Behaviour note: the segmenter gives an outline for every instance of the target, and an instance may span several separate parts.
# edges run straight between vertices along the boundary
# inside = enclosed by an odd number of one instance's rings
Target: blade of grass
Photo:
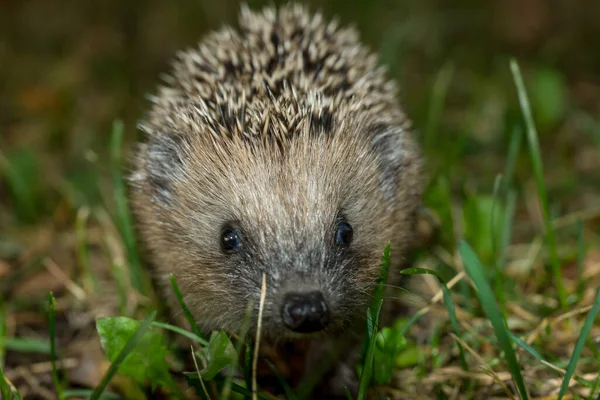
[[[14,198],[18,214],[23,217],[26,222],[34,222],[38,215],[38,211],[36,206],[34,189],[32,188],[30,183],[25,178],[26,176],[31,174],[32,170],[26,172],[18,170],[4,154],[0,150],[0,176],[4,176],[6,183]]]
[[[209,345],[207,341],[193,333],[186,330],[173,325],[168,324],[155,321],[151,323],[153,327],[155,327],[171,331],[179,334],[201,344],[201,345],[205,346]]]
[[[50,352],[52,371],[52,376],[57,395],[60,400],[64,399],[62,385],[59,378],[58,371],[56,364],[57,360],[56,346],[55,333],[55,308],[56,304],[55,299],[51,291],[48,298],[49,312],[49,320],[50,342]]]
[[[515,355],[506,325],[490,286],[485,277],[485,271],[478,258],[466,241],[461,240],[459,244],[459,253],[463,260],[465,269],[477,288],[477,292],[481,305],[493,328],[499,344],[503,352],[515,384],[520,394],[522,399],[527,400],[529,396],[525,386],[518,362]]]
[[[376,287],[373,294],[371,304],[367,310],[367,333],[363,347],[362,354],[363,366],[359,382],[357,400],[361,400],[365,398],[371,379],[372,375],[378,324],[380,311],[383,303],[384,285],[387,280],[390,265],[391,255],[391,245],[389,242],[385,247],[381,261],[380,274],[378,278]]]
[[[177,299],[192,329],[196,335],[202,339],[206,344],[208,341],[202,333],[194,318],[186,305],[181,292],[175,278],[171,272],[170,277],[171,285]]]
[[[384,285],[387,280],[391,256],[391,247],[389,242],[385,248],[382,256],[379,276],[376,282],[376,287],[373,293],[370,307],[373,308],[383,299],[384,289]],[[361,353],[361,360],[364,360],[371,338],[373,328],[370,320],[366,320],[368,324],[367,329],[367,334],[363,343]]]
[[[93,391],[88,389],[69,389],[64,391],[65,399],[74,398],[82,398],[87,399],[92,395]],[[121,398],[120,396],[114,393],[110,392],[105,392],[100,399],[103,400],[120,400]]]
[[[350,391],[348,387],[346,386],[343,388],[345,389],[345,393],[347,397],[348,400],[354,400]]]
[[[509,330],[509,335],[514,342],[525,350],[530,354],[537,359],[541,361],[546,361],[537,350],[536,350],[519,337],[510,331]]]
[[[527,129],[527,137],[529,145],[529,151],[537,188],[538,196],[544,221],[546,239],[550,253],[550,259],[559,302],[560,306],[564,308],[568,305],[567,300],[567,295],[562,276],[560,261],[558,255],[556,236],[551,220],[546,189],[544,181],[543,165],[541,155],[537,131],[535,126],[529,101],[519,65],[515,59],[510,59],[510,66],[514,82],[517,89],[519,101]]]
[[[462,345],[471,355],[474,359],[476,363],[479,363],[478,368],[484,373],[494,380],[497,385],[505,392],[506,396],[505,398],[513,400],[515,398],[514,394],[508,387],[503,380],[498,375],[493,369],[493,366],[496,365],[496,360],[493,359],[487,362],[485,361],[479,353],[469,346],[469,344],[459,337],[453,333],[450,333],[450,335],[454,340]],[[471,397],[464,397],[467,398],[473,398]]]
[[[404,325],[401,330],[401,335],[406,336],[410,328],[416,323],[425,315],[431,310],[431,304],[422,308],[415,313]],[[458,274],[450,280],[449,280],[447,285],[450,290],[459,283],[463,281],[463,277],[466,275],[464,271]],[[437,303],[440,299],[437,293],[432,299],[432,304]],[[443,298],[443,292],[442,294],[442,300]]]
[[[586,341],[587,344],[589,349],[591,350],[592,356],[595,360],[598,365],[600,365],[600,349],[598,345],[596,343],[593,338],[589,337]]]
[[[581,220],[577,222],[577,252],[578,250],[577,259],[577,299],[582,299],[584,295],[585,287],[585,283],[583,279],[583,263],[585,256],[585,252],[586,252],[584,239],[583,224]]]
[[[443,324],[435,324],[429,336],[429,340],[431,351],[431,364],[434,370],[441,368],[440,357],[440,352],[439,347],[442,336],[443,330]]]
[[[373,305],[376,309],[383,298],[384,290],[384,285],[387,280],[391,259],[391,246],[389,242],[385,248],[381,261],[380,270],[380,274],[376,283],[377,285],[373,294]]]
[[[591,388],[590,393],[588,397],[588,399],[593,399],[597,391],[600,386],[600,374],[598,374],[595,379]]]
[[[416,313],[406,322],[401,331],[401,335],[406,335],[411,327],[419,321],[429,310],[426,308]]]
[[[148,285],[145,278],[137,249],[132,217],[128,206],[127,193],[123,179],[122,168],[122,148],[124,128],[122,121],[115,121],[113,124],[110,145],[111,175],[116,205],[116,223],[119,229],[127,251],[127,256],[130,266],[131,280],[134,287],[142,294],[147,294],[148,290]]]
[[[4,341],[6,349],[16,352],[29,353],[50,354],[51,350],[51,343],[43,341],[34,339],[14,338],[8,338]],[[0,344],[2,341],[0,339]]]
[[[235,349],[235,354],[237,355],[237,359],[235,361],[235,366],[239,365],[239,358],[244,346],[245,340],[247,336],[250,326],[252,312],[254,305],[253,301],[251,299],[247,305],[244,320],[238,338]],[[231,395],[231,387],[233,380],[234,372],[234,368],[231,368],[231,372],[227,375],[221,394],[221,400],[228,400]]]
[[[498,260],[498,249],[499,245],[498,241],[503,239],[496,237],[496,224],[495,213],[501,189],[504,180],[502,175],[497,175],[494,184],[492,206],[490,216],[490,221],[492,244],[494,259]],[[494,285],[496,297],[497,297],[502,311],[502,315],[504,315],[505,308],[504,289],[504,275],[501,271],[499,265],[496,261],[494,264]]]
[[[513,188],[507,192],[505,202],[505,211],[503,217],[500,244],[500,248],[498,256],[496,260],[497,267],[501,272],[506,263],[507,249],[510,243],[513,229],[512,230],[516,208],[517,195],[515,190]]]
[[[4,367],[4,360],[6,351],[7,333],[7,311],[1,296],[0,297],[0,367]]]
[[[117,289],[119,301],[119,313],[123,315],[127,315],[130,282],[126,268],[125,256],[121,254],[120,247],[119,238],[112,234],[114,230],[114,223],[107,211],[103,208],[96,208],[93,213],[94,217],[103,228],[102,245],[104,251],[109,257],[110,261],[110,270]]]
[[[564,369],[558,366],[554,363],[550,362],[543,358],[541,354],[534,348],[528,344],[523,340],[519,337],[513,333],[509,331],[509,335],[515,343],[526,351],[531,355],[538,360],[542,362],[542,364],[559,373],[564,375],[566,372]],[[576,381],[584,386],[591,387],[593,384],[579,376],[575,376],[574,378]]]
[[[435,138],[444,108],[446,98],[454,73],[454,65],[451,63],[446,63],[442,68],[437,75],[433,86],[431,102],[428,113],[424,139],[425,149],[430,150],[435,142]]]
[[[455,310],[455,306],[452,299],[450,291],[443,279],[436,271],[422,268],[408,268],[401,271],[401,274],[411,275],[416,274],[423,274],[432,275],[437,278],[442,288],[443,300],[453,329],[459,338],[461,335],[461,330]],[[464,351],[461,344],[457,342],[462,369],[466,371],[468,370]]]
[[[517,125],[514,129],[511,135],[508,149],[507,158],[503,175],[504,179],[503,180],[502,192],[505,193],[509,190],[513,183],[515,170],[518,156],[520,152],[522,140],[523,132],[521,127]]]
[[[286,400],[296,400],[297,398],[295,394],[292,389],[286,381],[275,365],[267,358],[262,358],[267,364],[276,377],[284,391]]]
[[[203,392],[206,397],[207,400],[211,400],[211,398],[209,394],[201,374],[199,366],[197,361],[195,352],[192,346],[191,347],[191,353],[195,368],[198,379],[202,388]]]
[[[2,399],[6,399],[9,400],[12,398],[11,393],[11,391],[5,379],[2,366],[0,366],[0,394],[2,395]]]
[[[367,310],[367,318],[368,322],[371,326],[372,331],[367,349],[367,351],[363,365],[362,372],[359,379],[359,385],[358,389],[357,400],[365,400],[367,391],[370,385],[373,368],[373,364],[374,358],[377,333],[376,327],[378,326],[378,318],[384,300],[380,300],[376,307],[377,308],[371,307]]]
[[[252,388],[252,360],[253,348],[253,344],[251,341],[246,343],[244,358],[244,367],[243,372],[244,376],[244,380],[247,388]]]
[[[86,207],[78,209],[75,223],[76,227],[77,257],[79,265],[82,269],[83,281],[84,287],[87,293],[95,291],[96,287],[96,281],[93,277],[90,265],[87,244],[87,224],[90,212],[88,208]]]
[[[94,390],[89,400],[99,400],[107,386],[117,372],[119,367],[132,350],[135,348],[156,317],[156,311],[153,311],[140,325],[136,331],[127,342],[115,359],[111,364],[109,368],[103,377],[100,383]]]
[[[592,308],[589,311],[575,346],[568,365],[566,369],[566,373],[561,385],[557,400],[561,400],[565,394],[568,388],[570,380],[574,373],[576,366],[586,342],[587,337],[588,337],[600,308],[600,289],[598,289],[596,295]]]

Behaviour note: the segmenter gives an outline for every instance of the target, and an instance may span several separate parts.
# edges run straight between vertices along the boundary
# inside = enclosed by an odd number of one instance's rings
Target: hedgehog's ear
[[[184,171],[183,167],[186,149],[189,145],[187,138],[180,135],[162,133],[155,136],[150,137],[146,145],[146,158],[145,169],[146,181],[153,192],[153,196],[162,203],[167,204],[172,200],[172,189],[173,183],[184,175]]]
[[[381,173],[380,178],[380,187],[385,196],[389,198],[395,197],[398,189],[401,172],[406,160],[406,151],[404,138],[406,134],[405,130],[400,126],[385,124],[378,124],[371,127],[371,141],[373,149],[379,159],[379,164]]]

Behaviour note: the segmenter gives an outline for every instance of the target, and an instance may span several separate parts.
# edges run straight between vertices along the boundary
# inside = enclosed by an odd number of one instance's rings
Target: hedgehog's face
[[[164,140],[153,156],[152,143],[148,144],[147,162],[143,189],[137,191],[138,203],[151,208],[156,221],[147,221],[148,215],[141,214],[142,231],[162,273],[173,272],[180,283],[186,302],[201,324],[210,329],[239,330],[249,301],[253,303],[252,320],[257,321],[263,276],[267,285],[262,322],[264,335],[277,338],[295,338],[318,334],[339,332],[357,320],[364,320],[369,299],[379,272],[381,255],[387,242],[400,243],[408,236],[411,190],[396,190],[390,196],[388,179],[395,180],[402,176],[383,169],[375,141],[360,137],[343,139],[338,137],[296,137],[284,150],[270,145],[252,147],[240,142],[219,143]],[[161,164],[170,147],[179,149],[172,165]],[[166,174],[165,170],[178,171],[178,175]]]

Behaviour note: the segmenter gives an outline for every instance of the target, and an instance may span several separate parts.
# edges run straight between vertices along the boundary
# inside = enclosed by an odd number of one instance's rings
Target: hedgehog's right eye
[[[230,227],[226,227],[221,234],[221,248],[224,253],[229,254],[234,253],[240,250],[241,246],[241,235],[238,230]]]
[[[349,246],[352,241],[353,237],[353,229],[351,225],[346,221],[342,221],[339,225],[336,232],[336,241],[338,245],[345,246]]]

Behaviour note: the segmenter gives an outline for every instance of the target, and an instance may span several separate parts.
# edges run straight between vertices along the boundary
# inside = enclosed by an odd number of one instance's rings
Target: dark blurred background
[[[400,81],[401,98],[423,142],[428,159],[428,172],[431,177],[443,170],[453,182],[491,192],[495,174],[502,171],[509,136],[522,121],[508,64],[509,57],[515,56],[521,64],[530,94],[546,163],[546,171],[552,198],[560,199],[557,212],[580,208],[596,201],[599,187],[600,99],[600,0],[511,0],[477,1],[408,0],[341,1],[307,1],[313,10],[321,9],[329,18],[337,14],[344,24],[355,23],[367,44],[381,53],[381,61],[389,66],[391,75]],[[60,216],[60,203],[68,202],[68,209],[100,202],[105,175],[110,127],[115,119],[124,120],[128,144],[138,135],[134,126],[147,104],[144,95],[153,92],[161,73],[169,71],[169,60],[178,49],[195,44],[204,33],[225,23],[237,24],[238,1],[174,0],[94,0],[0,0],[0,166],[5,171],[0,176],[0,224],[4,227],[43,220],[49,215]],[[532,173],[525,157],[517,173],[528,180]],[[257,9],[268,2],[250,1],[250,6]],[[65,223],[72,218],[63,210]]]

